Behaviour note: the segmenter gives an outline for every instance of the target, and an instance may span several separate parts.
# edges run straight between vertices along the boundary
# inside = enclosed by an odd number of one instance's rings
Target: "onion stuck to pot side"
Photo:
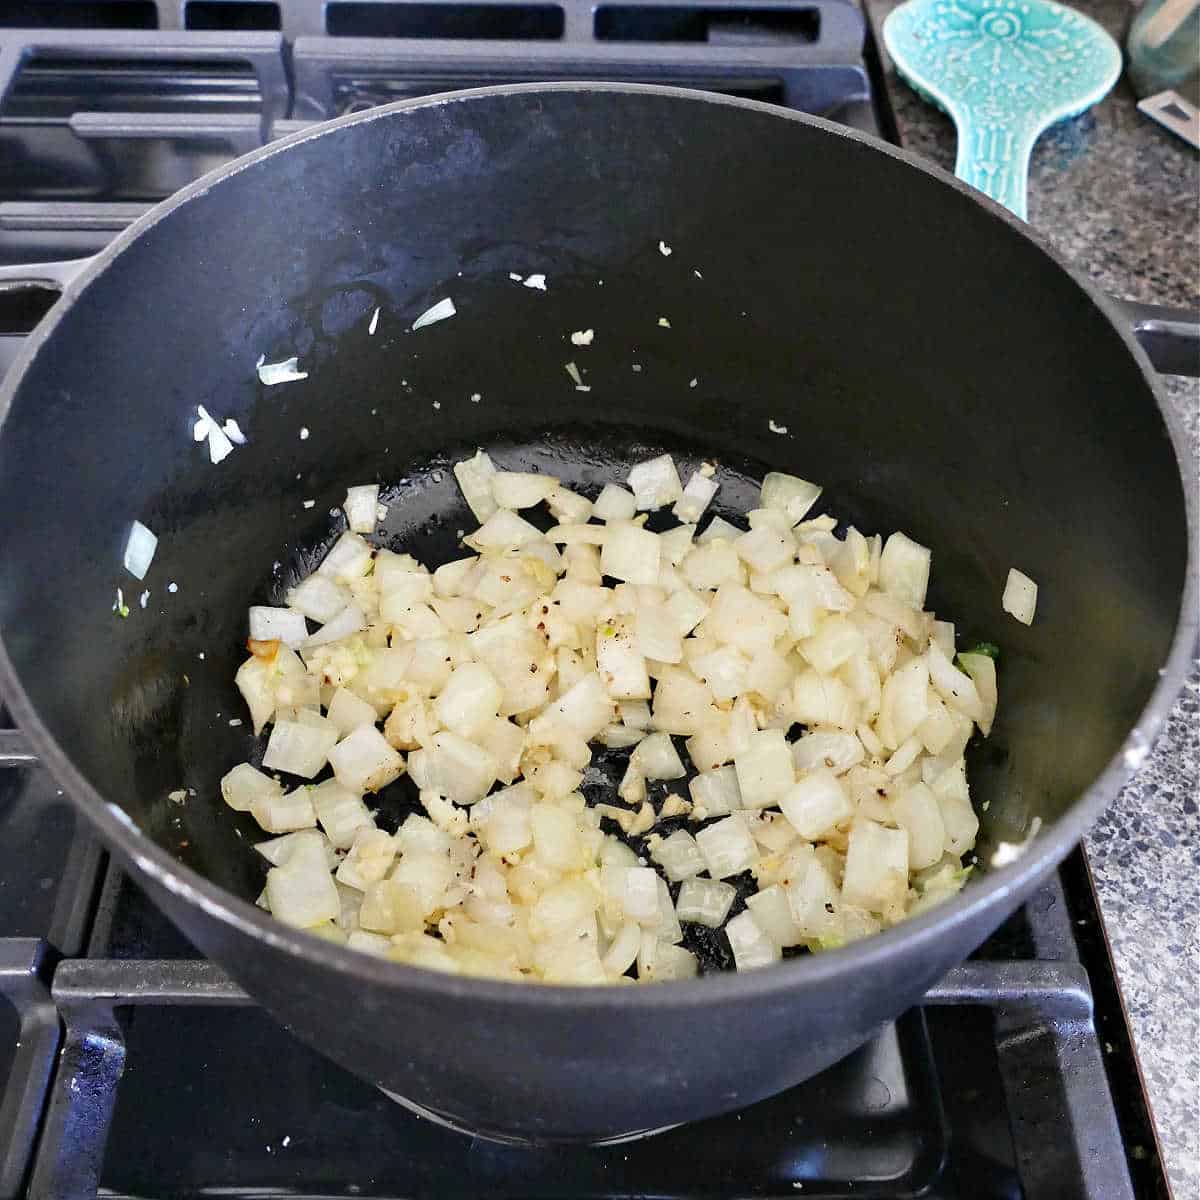
[[[900,533],[869,537],[826,516],[807,517],[822,489],[792,475],[769,473],[745,531],[715,515],[697,537],[697,524],[718,489],[708,463],[683,484],[669,455],[635,465],[625,486],[606,484],[594,504],[548,476],[499,471],[482,450],[454,471],[479,527],[463,541],[473,553],[435,568],[371,544],[379,488],[350,487],[345,506],[349,526],[313,574],[289,591],[286,607],[250,609],[251,655],[236,676],[258,732],[271,725],[262,771],[241,763],[221,781],[224,800],[276,836],[259,847],[270,865],[260,904],[281,920],[363,951],[434,969],[506,979],[575,984],[654,982],[693,976],[700,965],[682,943],[684,922],[722,930],[739,970],[772,964],[790,947],[824,950],[879,931],[958,892],[977,831],[962,754],[975,729],[990,732],[997,701],[995,662],[990,653],[954,654],[954,627],[924,610],[931,552]],[[363,798],[408,772],[426,815],[410,814],[394,836],[378,828]],[[609,803],[589,807],[580,789],[595,746],[629,749],[627,770]],[[670,506],[682,524],[659,534],[645,528],[646,512]],[[545,504],[558,524],[544,534],[516,511]],[[726,881],[750,872],[758,888],[732,917],[738,890]],[[644,848],[641,857],[605,827],[608,820]],[[661,780],[669,789],[656,812],[647,785]],[[664,837],[654,827],[672,817],[689,823]]]

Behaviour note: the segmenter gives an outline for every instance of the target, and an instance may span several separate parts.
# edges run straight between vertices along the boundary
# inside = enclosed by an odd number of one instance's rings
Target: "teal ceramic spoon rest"
[[[1100,100],[1113,86],[1121,72],[1121,53],[1114,40],[1090,18],[1051,0],[909,0],[890,14],[883,26],[884,43],[900,74],[919,92],[947,111],[956,124],[958,139],[956,174],[1024,219],[1027,214],[1027,177],[1031,152],[1038,137],[1049,125],[1078,114]]]

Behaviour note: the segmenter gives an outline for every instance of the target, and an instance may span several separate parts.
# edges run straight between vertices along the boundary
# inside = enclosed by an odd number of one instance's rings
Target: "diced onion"
[[[609,527],[609,534],[601,550],[601,569],[604,574],[629,583],[651,585],[656,584],[659,574],[661,552],[657,535],[631,523],[625,522],[612,522]]]
[[[627,483],[606,483],[595,501],[540,472],[498,470],[482,450],[453,471],[479,526],[457,534],[473,553],[438,566],[366,541],[383,515],[377,484],[349,487],[344,505],[348,525],[314,572],[287,591],[287,607],[253,606],[247,657],[235,677],[257,733],[272,724],[260,769],[242,762],[221,778],[222,799],[273,836],[258,846],[268,876],[258,903],[284,921],[368,954],[465,975],[577,985],[682,980],[699,973],[696,956],[682,947],[686,922],[724,930],[738,970],[770,965],[792,946],[822,951],[879,931],[956,893],[978,831],[962,754],[975,729],[991,730],[998,692],[995,660],[980,651],[955,655],[954,626],[924,610],[931,553],[902,534],[869,537],[827,515],[808,517],[821,489],[780,472],[764,478],[759,508],[696,526],[716,494],[716,467],[704,463],[683,488],[669,455],[633,465]],[[420,804],[393,836],[378,826],[369,797],[408,773]],[[608,762],[592,763],[595,744],[627,754],[614,798]],[[654,533],[644,513],[670,505],[680,525]],[[690,776],[686,795],[658,785]],[[729,919],[739,893],[748,907]]]
[[[415,331],[430,325],[452,317],[456,314],[456,309],[452,298],[445,298],[424,311],[413,323],[411,329]]]
[[[676,905],[676,912],[680,921],[697,923],[712,928],[718,928],[723,924],[737,895],[736,889],[732,885],[704,878],[690,878],[682,883]]]
[[[641,511],[661,508],[682,498],[682,488],[673,459],[666,454],[636,465],[629,471],[628,484],[634,495],[637,509]]]
[[[799,523],[820,497],[822,490],[819,486],[794,476],[778,472],[771,472],[764,477],[761,489],[761,507],[776,509],[785,513],[792,525]]]
[[[158,537],[139,521],[134,520],[125,547],[123,563],[126,570],[139,580],[144,580],[155,555],[158,541]]]
[[[726,815],[743,807],[736,771],[733,766],[723,766],[713,770],[699,773],[690,782],[689,789],[694,805],[702,809],[710,816]]]
[[[749,869],[759,856],[756,845],[742,817],[736,812],[699,831],[696,835],[696,841],[703,855],[711,876],[716,879],[724,879]]]
[[[473,458],[456,463],[454,473],[464,497],[474,516],[481,522],[485,521],[497,510],[498,506],[492,494],[490,480],[496,473],[496,469],[485,451],[479,450]]]
[[[734,762],[743,807],[756,809],[770,807],[778,803],[792,786],[795,778],[792,754],[781,729],[759,731],[751,735],[745,748],[735,755]]]
[[[712,478],[697,472],[691,476],[680,497],[673,506],[673,515],[682,522],[695,523],[702,516],[718,490],[718,483]]]
[[[278,782],[255,768],[250,763],[242,763],[231,769],[221,780],[221,790],[223,798],[230,808],[240,812],[250,812],[256,799],[277,799],[283,797],[283,788]]]
[[[678,830],[659,844],[650,856],[663,868],[668,879],[673,882],[679,882],[697,875],[706,869],[706,862],[694,838],[685,830]]]
[[[1036,611],[1038,587],[1034,581],[1016,568],[1009,569],[1002,598],[1002,609],[1024,625],[1031,625]]]
[[[747,905],[756,925],[764,932],[777,947],[788,947],[798,945],[803,939],[802,932],[794,920],[786,893],[780,885],[773,885],[747,897]]]
[[[329,751],[328,758],[340,783],[352,792],[376,792],[400,776],[404,769],[404,759],[373,726],[359,726]]]
[[[767,966],[781,959],[781,950],[759,926],[752,913],[747,911],[727,922],[725,930],[738,971]]]
[[[330,779],[311,789],[310,798],[318,821],[332,845],[339,849],[348,849],[353,843],[359,829],[373,826],[374,822],[360,795],[346,788],[336,779]]]
[[[267,873],[266,896],[270,911],[277,919],[300,928],[311,928],[323,922],[335,920],[340,912],[340,901],[333,879],[326,869],[312,863],[271,868]]]
[[[360,485],[349,488],[343,505],[350,530],[357,533],[369,533],[374,531],[377,519],[379,485]]]
[[[930,574],[931,551],[898,532],[892,534],[884,545],[879,567],[880,585],[885,592],[919,609],[923,608]]]
[[[559,485],[559,481],[552,476],[515,472],[498,472],[491,477],[491,487],[494,500],[501,508],[520,509],[533,507],[546,500]]]
[[[260,362],[257,366],[257,372],[260,382],[265,386],[273,386],[287,382],[300,381],[308,378],[308,373],[298,370],[298,357],[294,356],[284,360],[273,363]]]
[[[908,886],[908,835],[904,830],[890,829],[869,820],[860,820],[853,825],[849,836],[842,893],[847,901],[877,913],[885,912],[902,902]]]
[[[633,495],[623,487],[613,484],[605,484],[593,506],[593,515],[602,521],[625,521],[633,518],[637,511],[637,504]]]
[[[276,608],[264,606],[252,606],[249,610],[249,637],[256,641],[268,641],[277,640],[294,649],[302,644],[308,636],[308,628],[303,614],[288,608]]]
[[[322,720],[320,726],[283,721],[275,723],[262,762],[267,769],[282,771],[308,779],[313,778],[325,765],[338,737],[337,729],[329,722]]]
[[[308,648],[313,648],[343,639],[366,628],[366,619],[359,605],[350,603],[331,620],[314,633],[305,638],[301,644]]]
[[[686,770],[669,736],[664,733],[654,733],[645,737],[639,744],[630,762],[636,762],[644,777],[651,780],[670,780],[682,778],[686,775]]]
[[[372,563],[372,548],[360,535],[348,530],[338,540],[330,550],[317,568],[317,573],[344,582],[350,582],[366,574]]]
[[[854,812],[854,807],[846,790],[831,769],[822,766],[812,769],[779,798],[780,807],[788,821],[803,838],[812,841],[823,839],[840,825],[849,821]]]
[[[312,574],[287,593],[288,606],[319,623],[329,622],[350,603],[350,592],[333,579],[319,574]]]
[[[792,746],[792,753],[795,766],[798,771],[808,771],[819,766],[826,766],[836,774],[842,774],[864,759],[864,746],[856,735],[838,732],[813,731],[803,734]]]
[[[269,833],[282,834],[314,827],[317,822],[309,794],[304,787],[282,796],[260,795],[253,800],[250,811],[261,827]]]

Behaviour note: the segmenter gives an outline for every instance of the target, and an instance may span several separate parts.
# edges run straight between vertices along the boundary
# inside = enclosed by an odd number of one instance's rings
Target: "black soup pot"
[[[800,1082],[863,1042],[977,946],[1063,857],[1140,761],[1182,680],[1196,619],[1188,507],[1169,420],[1156,396],[1148,363],[1109,305],[1015,220],[942,173],[827,123],[750,102],[652,87],[567,84],[489,89],[371,110],[272,145],[191,186],[138,222],[71,283],[0,389],[0,683],[21,726],[102,837],[182,930],[305,1041],[386,1089],[486,1134],[541,1139],[611,1137],[731,1110]],[[264,879],[251,825],[219,802],[219,777],[254,751],[232,677],[244,654],[246,605],[280,595],[328,538],[347,483],[400,485],[385,527],[391,545],[442,561],[470,522],[448,466],[480,445],[509,467],[547,469],[591,493],[651,453],[718,457],[730,474],[721,502],[744,510],[763,471],[780,468],[823,483],[827,508],[869,532],[902,529],[935,551],[931,607],[1003,648],[999,723],[970,762],[985,866],[1001,842],[1025,846],[1009,865],[981,871],[957,899],[880,937],[763,971],[640,988],[564,989],[450,977],[363,956],[277,924],[252,904]],[[216,466],[190,436],[198,405],[238,421],[249,442]],[[160,537],[144,610],[120,556],[135,517]],[[1011,565],[1039,581],[1040,608],[1030,629],[1004,615],[999,600]],[[254,366],[298,354],[307,380],[264,388]],[[414,318],[446,296],[458,315],[413,333]],[[591,392],[576,392],[563,364],[583,364]],[[590,350],[572,348],[570,331],[596,329]],[[118,585],[132,609],[124,621],[111,612]],[[180,786],[198,793],[182,807],[167,799]],[[545,274],[545,292],[509,275]]]

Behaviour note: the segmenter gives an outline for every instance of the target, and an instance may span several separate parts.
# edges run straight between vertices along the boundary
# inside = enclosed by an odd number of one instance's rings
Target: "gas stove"
[[[742,1112],[615,1147],[505,1147],[424,1121],[298,1042],[177,933],[89,836],[48,773],[0,709],[0,1058],[0,1197],[257,1195],[420,1197],[892,1197],[1121,1200],[1168,1194],[1135,1056],[1082,850],[978,952],[875,1040],[812,1081]],[[12,0],[0,6],[0,268],[92,255],[160,198],[243,152],[320,120],[409,96],[489,83],[569,78],[639,80],[705,88],[804,109],[885,138],[894,130],[862,14],[845,0],[646,0],[620,3],[396,0]],[[43,289],[0,293],[0,374],[54,298],[53,272]]]

